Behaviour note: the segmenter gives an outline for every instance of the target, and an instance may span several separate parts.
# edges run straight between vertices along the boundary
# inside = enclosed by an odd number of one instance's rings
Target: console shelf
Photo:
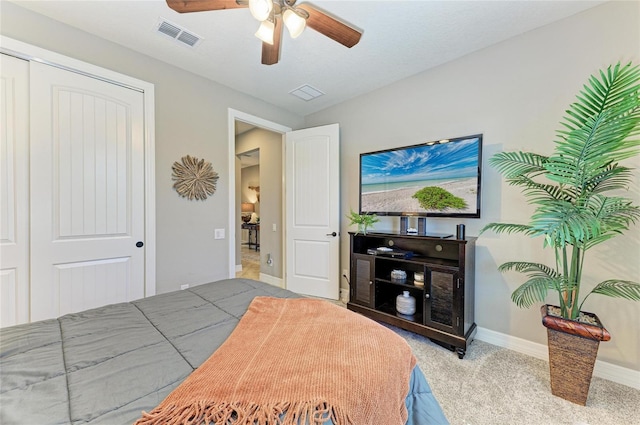
[[[369,231],[366,235],[350,232],[351,259],[350,264],[350,299],[347,305],[349,309],[376,320],[420,334],[457,353],[460,359],[464,357],[468,345],[474,337],[476,330],[474,319],[474,262],[475,238],[457,239]],[[399,314],[395,308],[396,297],[407,289],[416,299],[416,313],[411,316]],[[391,281],[391,270],[404,270],[407,276],[404,282]],[[424,285],[415,285],[414,275],[417,271],[424,274]],[[383,246],[387,251],[377,250]]]

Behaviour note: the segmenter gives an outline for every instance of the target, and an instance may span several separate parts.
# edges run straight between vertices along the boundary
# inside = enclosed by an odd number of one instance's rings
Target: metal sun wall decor
[[[188,198],[190,200],[204,200],[215,192],[216,188],[216,184],[219,177],[217,172],[214,171],[210,162],[187,155],[181,159],[182,163],[175,161],[172,167],[172,178],[175,182],[173,186],[180,196]]]

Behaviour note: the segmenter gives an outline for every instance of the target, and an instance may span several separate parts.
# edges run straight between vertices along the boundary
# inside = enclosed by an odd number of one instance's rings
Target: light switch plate
[[[214,238],[217,239],[224,239],[225,237],[225,229],[223,228],[221,229],[215,229]]]

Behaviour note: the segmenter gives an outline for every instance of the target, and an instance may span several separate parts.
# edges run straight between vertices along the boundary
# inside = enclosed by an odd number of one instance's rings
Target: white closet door
[[[28,322],[29,318],[29,202],[28,161],[29,107],[28,103],[29,91],[29,62],[0,53],[0,243],[0,326],[3,327]]]
[[[144,242],[144,151],[143,94],[124,87],[38,63],[31,62],[31,90],[31,321],[40,320],[107,304],[132,300],[144,297],[144,260],[145,248],[136,246]]]

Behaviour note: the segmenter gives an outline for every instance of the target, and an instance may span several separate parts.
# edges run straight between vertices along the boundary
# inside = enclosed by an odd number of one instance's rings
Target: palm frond
[[[500,152],[489,158],[489,163],[508,179],[524,175],[534,176],[542,173],[545,171],[544,164],[548,157],[532,153],[524,152]]]
[[[599,234],[593,235],[589,238],[581,240],[578,245],[585,250],[591,249],[595,246],[607,241],[629,229],[632,224],[640,221],[640,207],[633,205],[628,199],[616,197],[607,197],[600,195],[595,195],[585,204],[585,208],[590,209],[601,225],[601,230]]]
[[[480,234],[481,234],[488,230],[491,230],[497,233],[505,233],[509,234],[514,233],[523,233],[527,235],[532,235],[530,226],[519,224],[497,223],[489,223],[481,229]]]
[[[605,193],[603,192],[614,190],[623,190],[628,187],[633,178],[633,174],[629,168],[621,166],[617,164],[609,164],[609,165],[598,170],[598,173],[594,173],[591,179],[586,182],[585,191],[594,194]]]
[[[514,303],[519,307],[523,308],[527,308],[538,302],[545,302],[546,297],[550,288],[554,288],[555,284],[553,279],[542,277],[536,277],[528,280],[513,291],[511,298]]]
[[[594,294],[599,294],[611,297],[622,298],[634,301],[640,301],[640,283],[624,280],[611,279],[613,280],[607,280],[600,283],[590,292]]]
[[[588,83],[584,85],[578,96],[578,101],[570,106],[571,115],[579,122],[584,123],[584,119],[600,113],[604,110],[611,110],[618,104],[628,96],[638,93],[638,87],[640,80],[640,68],[631,64],[623,65],[619,63],[607,68],[606,73],[602,70],[599,74],[599,78],[595,75],[590,76]]]
[[[622,66],[617,65],[600,74],[600,78],[593,76],[578,97],[577,102],[571,105],[562,123],[565,128],[557,133],[561,140],[557,142],[555,152],[546,164],[550,179],[559,183],[572,185],[581,188],[586,187],[592,179],[602,173],[602,169],[637,154],[638,141],[627,140],[629,136],[637,133],[640,119],[640,67],[629,65]]]
[[[530,200],[533,203],[543,202],[550,198],[552,199],[570,201],[575,198],[575,193],[573,192],[573,188],[545,183],[540,183],[524,175],[521,175],[513,178],[507,179],[507,182],[511,185],[523,187],[523,192]]]
[[[590,239],[582,241],[577,245],[585,251],[590,249],[597,245],[598,245],[611,239],[616,236],[622,234],[618,231],[611,231],[595,236]]]
[[[609,235],[614,236],[628,230],[631,225],[640,220],[640,207],[634,206],[630,200],[619,197],[607,197],[600,195],[596,195],[590,199],[585,208],[590,209],[601,225],[601,230],[599,234],[594,236],[605,236]],[[596,244],[590,241],[583,241],[588,243],[588,249]],[[609,238],[607,237],[597,241],[599,243],[603,242]],[[595,237],[592,240],[596,241]]]
[[[538,302],[544,302],[549,290],[554,290],[559,294],[568,293],[579,285],[575,282],[569,282],[560,274],[555,270],[541,263],[523,262],[508,262],[499,266],[498,270],[502,272],[513,270],[527,275],[528,279],[513,292],[511,296],[512,301],[520,307],[526,308]]]
[[[559,274],[552,268],[544,264],[531,262],[514,261],[504,263],[498,267],[499,272],[514,271],[524,273],[532,273],[533,276],[539,274],[546,277],[555,279],[559,277]]]
[[[531,224],[531,231],[534,236],[544,236],[551,246],[557,246],[562,247],[568,244],[574,244],[578,241],[592,238],[601,233],[600,225],[599,221],[588,208],[583,208],[567,202],[559,201],[555,201],[539,205],[532,217]]]

